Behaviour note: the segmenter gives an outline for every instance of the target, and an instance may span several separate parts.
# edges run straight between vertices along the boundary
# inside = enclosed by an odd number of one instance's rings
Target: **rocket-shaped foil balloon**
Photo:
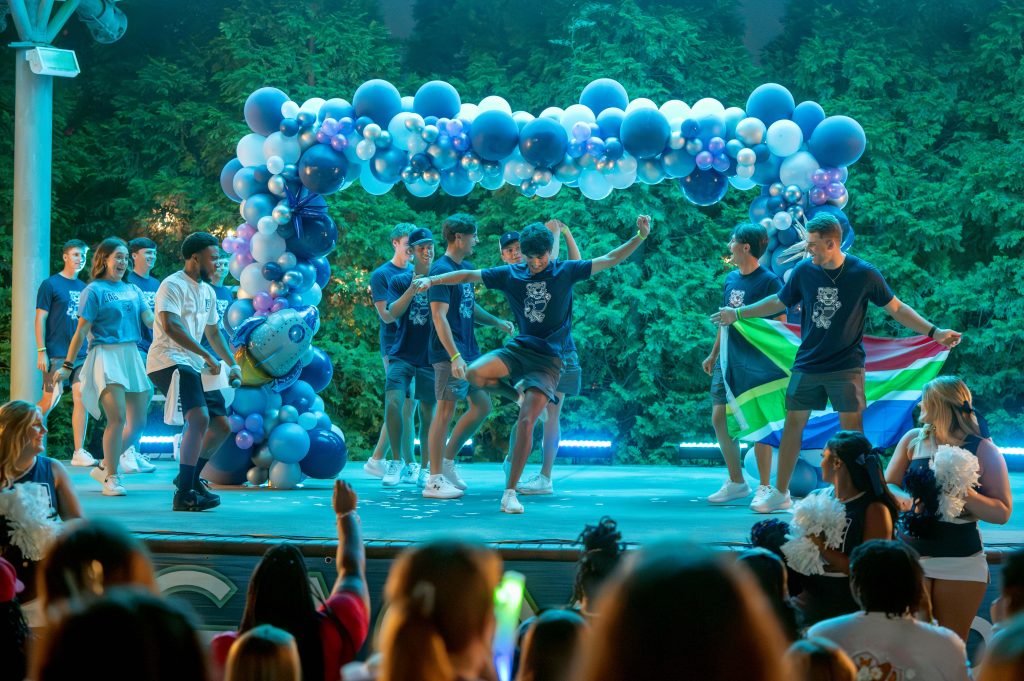
[[[316,308],[311,306],[302,310],[286,309],[273,313],[264,318],[249,318],[237,327],[233,340],[235,347],[244,346],[243,361],[251,368],[252,377],[269,376],[275,390],[283,390],[294,382],[301,371],[300,359],[310,346],[314,335],[319,328],[319,316]],[[242,380],[247,384],[262,384],[262,380]]]

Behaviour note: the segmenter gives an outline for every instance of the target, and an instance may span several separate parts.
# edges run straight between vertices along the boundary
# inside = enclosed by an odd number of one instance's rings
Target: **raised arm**
[[[336,480],[333,495],[333,506],[336,516],[338,539],[336,554],[337,579],[332,590],[332,595],[342,591],[350,592],[359,595],[369,613],[370,603],[368,587],[366,581],[366,566],[365,551],[361,536],[358,516],[356,512],[357,504],[357,495],[351,486],[343,480]]]
[[[960,343],[962,334],[952,329],[940,329],[923,318],[912,308],[904,303],[894,296],[890,302],[883,307],[889,315],[903,326],[922,335],[927,335],[946,347],[954,347]]]
[[[618,265],[631,255],[648,236],[650,232],[650,217],[646,215],[639,215],[636,222],[638,229],[637,234],[621,245],[603,256],[593,259],[592,264],[591,274],[595,274]]]
[[[425,282],[425,288],[437,285],[453,285],[463,283],[482,283],[481,270],[458,270],[443,274],[424,277],[421,281]]]

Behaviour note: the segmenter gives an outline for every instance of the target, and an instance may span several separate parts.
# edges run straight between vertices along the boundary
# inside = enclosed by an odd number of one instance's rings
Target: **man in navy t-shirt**
[[[39,405],[44,415],[54,408],[59,398],[53,395],[61,385],[58,373],[65,358],[78,323],[80,294],[87,285],[77,277],[86,263],[88,247],[84,241],[73,239],[64,244],[62,250],[63,270],[43,281],[37,293],[35,328],[37,347],[37,366],[43,374],[43,395]],[[84,342],[75,360],[70,379],[73,399],[72,425],[74,450],[71,459],[72,466],[94,466],[98,462],[83,446],[89,414],[82,403],[80,373],[87,349]]]
[[[735,308],[777,293],[783,284],[773,272],[761,266],[758,259],[765,251],[768,241],[766,229],[759,225],[745,223],[736,226],[729,241],[730,263],[737,267],[726,276],[723,292],[722,306]],[[719,326],[712,351],[702,364],[704,371],[711,376],[712,422],[727,467],[729,478],[718,491],[708,496],[709,503],[724,503],[749,496],[751,491],[744,478],[740,452],[736,442],[729,434],[727,424],[727,397],[724,378],[719,358],[722,334],[730,331]],[[752,503],[758,504],[770,491],[771,446],[755,442],[755,456],[761,483]],[[785,314],[775,318],[784,322]]]
[[[144,299],[152,312],[155,308],[155,297],[161,283],[159,279],[150,275],[155,265],[157,257],[157,244],[149,238],[142,237],[133,239],[129,243],[129,251],[132,262],[132,271],[128,273],[127,282],[136,286],[142,291]],[[152,330],[147,327],[142,326],[142,339],[137,344],[145,362],[148,351],[153,339]]]
[[[420,425],[421,461],[429,461],[429,426],[433,419],[435,404],[433,368],[429,360],[428,348],[432,327],[430,306],[427,291],[413,284],[414,278],[428,275],[434,259],[433,235],[427,228],[417,228],[408,236],[414,259],[414,272],[399,274],[392,278],[389,285],[387,311],[396,321],[397,328],[393,342],[388,349],[388,365],[385,389],[385,423],[392,452],[402,451],[401,442],[405,433],[402,412],[404,403],[411,398],[419,403]],[[410,451],[408,459],[393,459],[389,463],[381,484],[388,487],[404,484],[419,484],[423,470]],[[423,473],[423,486],[427,482]]]
[[[842,230],[838,219],[830,213],[819,213],[807,223],[806,247],[811,257],[798,265],[780,292],[747,306],[722,308],[711,317],[712,322],[721,325],[733,324],[739,318],[769,316],[800,303],[802,336],[786,396],[787,414],[780,445],[776,485],[760,504],[751,506],[755,511],[764,513],[791,508],[789,484],[802,443],[802,434],[812,410],[822,410],[830,402],[840,418],[840,429],[862,431],[862,413],[866,405],[864,392],[865,356],[862,341],[868,303],[882,307],[900,324],[920,334],[926,334],[945,347],[954,347],[960,342],[961,333],[950,329],[940,329],[895,297],[879,271],[871,264],[841,251]]]
[[[491,411],[492,406],[489,394],[466,380],[467,364],[480,357],[474,329],[476,323],[500,328],[511,336],[513,325],[490,314],[476,303],[473,285],[467,283],[456,286],[440,287],[429,291],[433,330],[427,355],[434,369],[436,410],[429,434],[430,474],[423,492],[425,498],[450,499],[461,497],[466,487],[455,467],[454,456],[474,434]],[[447,252],[433,263],[430,277],[473,267],[468,260],[478,242],[476,221],[471,215],[454,214],[442,223]],[[459,419],[448,436],[448,429],[458,400],[467,400],[468,408]],[[423,283],[429,279],[416,279]]]
[[[464,269],[452,272],[433,271],[426,281],[433,293],[441,285],[455,290],[472,282],[483,282],[488,288],[505,292],[521,331],[508,345],[473,361],[466,372],[471,385],[496,390],[503,379],[511,379],[524,394],[521,401],[511,468],[501,502],[501,512],[522,514],[523,508],[517,497],[516,488],[532,446],[532,433],[536,421],[549,402],[554,401],[562,367],[561,357],[567,344],[571,328],[573,286],[594,274],[618,265],[636,250],[650,232],[650,218],[642,215],[637,218],[637,235],[599,259],[578,261],[551,261],[550,256],[554,240],[552,233],[543,224],[535,223],[527,226],[520,236],[520,248],[527,261],[521,265],[510,265],[482,270]]]
[[[375,269],[370,276],[370,287],[371,299],[379,318],[379,345],[382,361],[386,375],[389,363],[387,353],[394,340],[394,335],[397,328],[395,319],[387,310],[389,284],[392,278],[399,274],[408,273],[411,269],[410,263],[411,255],[408,240],[409,234],[417,227],[409,223],[399,223],[392,230],[389,236],[393,251],[392,258]],[[383,459],[388,448],[388,438],[386,424],[382,424],[377,442],[370,459],[364,463],[364,471],[373,477],[381,478],[385,475],[386,469]],[[409,399],[403,408],[403,422],[408,435],[402,438],[403,447],[401,452],[392,452],[393,460],[411,460],[412,442],[412,418],[414,410],[413,400]]]

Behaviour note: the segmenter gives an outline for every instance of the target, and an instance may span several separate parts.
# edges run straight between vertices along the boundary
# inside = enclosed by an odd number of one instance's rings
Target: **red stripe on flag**
[[[863,341],[866,354],[866,371],[885,371],[905,368],[914,362],[923,359],[935,358],[948,349],[926,336],[917,336],[898,338],[888,338],[868,336],[864,336]],[[799,338],[801,331],[799,325],[788,324],[784,325]]]

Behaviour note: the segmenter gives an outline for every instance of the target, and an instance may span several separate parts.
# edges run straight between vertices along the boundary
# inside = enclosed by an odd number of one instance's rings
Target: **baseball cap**
[[[409,235],[408,240],[408,244],[410,247],[432,243],[434,240],[432,233],[429,229],[423,228],[415,228]]]
[[[505,249],[512,244],[520,241],[520,233],[516,230],[511,232],[507,232],[501,235],[499,239],[500,247],[501,249]]]
[[[17,578],[17,574],[13,565],[4,558],[0,558],[0,603],[4,603],[13,601],[16,595],[24,590],[24,584]]]

